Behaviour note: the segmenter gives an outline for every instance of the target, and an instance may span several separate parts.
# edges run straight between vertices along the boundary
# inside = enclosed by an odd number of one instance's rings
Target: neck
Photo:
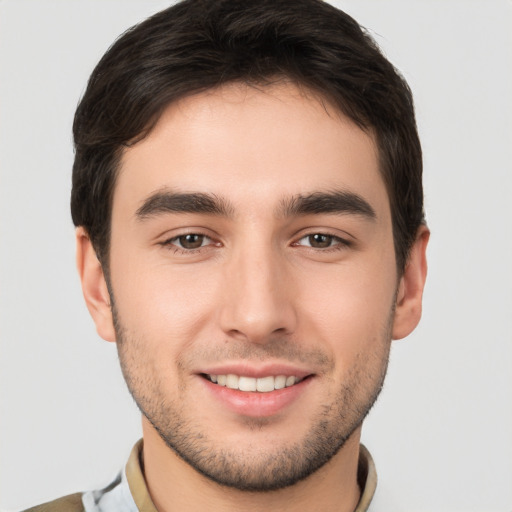
[[[353,512],[359,500],[360,491],[357,481],[357,472],[359,452],[360,428],[355,431],[336,455],[326,464],[310,476],[294,485],[279,490],[266,492],[247,492],[219,485],[202,475],[176,455],[164,442],[147,420],[143,419],[143,431],[144,443],[143,456],[145,480],[152,500],[159,512],[196,512],[207,510],[218,512],[241,510],[249,512],[277,511],[281,512],[296,511]]]

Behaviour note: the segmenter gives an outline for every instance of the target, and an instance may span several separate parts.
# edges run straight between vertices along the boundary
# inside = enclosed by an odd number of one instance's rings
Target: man
[[[185,1],[166,9],[127,32],[108,51],[94,71],[75,116],[74,131],[76,149],[71,205],[77,240],[77,263],[86,302],[101,337],[116,343],[126,383],[142,413],[143,435],[118,479],[103,490],[68,496],[34,510],[136,511],[255,510],[381,511],[375,500],[376,472],[369,452],[359,444],[362,422],[382,389],[391,341],[408,335],[419,322],[426,271],[425,251],[429,234],[424,222],[421,177],[421,154],[409,87],[350,16],[317,0]]]

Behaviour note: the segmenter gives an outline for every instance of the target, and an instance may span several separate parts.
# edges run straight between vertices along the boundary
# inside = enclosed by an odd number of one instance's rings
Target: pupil
[[[332,241],[332,236],[321,234],[314,234],[309,237],[309,241],[312,247],[319,248],[325,248],[330,246]]]
[[[189,249],[193,249],[201,247],[201,246],[203,242],[204,235],[190,234],[189,235],[185,235],[180,237],[179,240],[182,247]]]

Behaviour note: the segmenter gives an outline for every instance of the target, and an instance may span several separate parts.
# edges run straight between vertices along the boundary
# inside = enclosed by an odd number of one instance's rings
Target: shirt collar
[[[142,457],[143,441],[141,438],[133,448],[126,466],[126,475],[131,494],[137,507],[140,512],[158,512],[150,497],[143,474],[142,463]],[[361,443],[358,466],[358,481],[361,491],[361,496],[358,504],[354,512],[366,512],[374,495],[377,483],[377,476],[374,462],[369,452]]]
[[[143,474],[141,463],[142,463],[142,458],[143,440],[141,439],[135,445],[132,450],[126,466],[126,475],[131,494],[137,507],[140,512],[158,512],[150,497]]]

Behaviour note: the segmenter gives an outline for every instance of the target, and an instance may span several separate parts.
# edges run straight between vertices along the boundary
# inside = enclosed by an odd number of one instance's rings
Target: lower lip
[[[232,411],[240,415],[256,418],[259,417],[269,417],[280,412],[297,400],[306,391],[313,379],[309,377],[292,386],[270,392],[245,392],[221,386],[201,377],[206,387],[210,393],[225,406]]]

